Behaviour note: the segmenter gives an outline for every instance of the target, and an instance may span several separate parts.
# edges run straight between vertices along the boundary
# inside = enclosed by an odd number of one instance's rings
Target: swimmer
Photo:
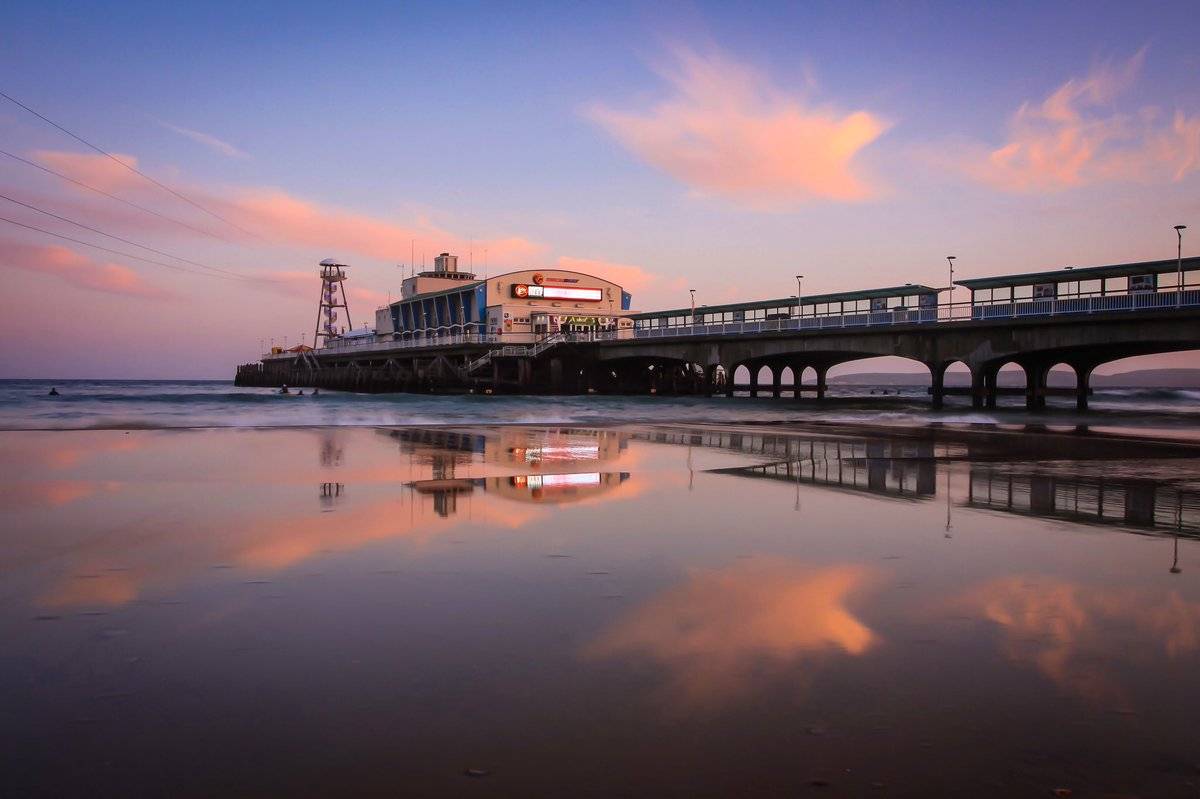
[[[49,392],[48,396],[59,396],[59,392],[57,391],[56,387],[52,387]]]

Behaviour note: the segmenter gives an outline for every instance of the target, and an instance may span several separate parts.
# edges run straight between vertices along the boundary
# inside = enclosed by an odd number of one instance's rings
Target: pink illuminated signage
[[[534,298],[594,302],[600,302],[603,298],[603,290],[598,288],[583,288],[521,284],[513,284],[512,289],[512,296],[519,299]]]

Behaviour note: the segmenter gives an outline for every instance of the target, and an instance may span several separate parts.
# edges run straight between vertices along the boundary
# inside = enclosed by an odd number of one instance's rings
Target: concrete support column
[[[725,374],[725,393],[726,397],[731,398],[734,396],[734,388],[736,368],[736,364],[732,365],[724,364]]]
[[[984,403],[987,408],[994,408],[997,406],[998,398],[998,368],[989,368],[984,375]]]
[[[712,397],[715,390],[715,385],[717,365],[708,365],[704,367],[703,380],[703,394],[707,397]]]
[[[772,395],[775,399],[781,397],[782,391],[782,378],[783,364],[772,364]]]
[[[1026,408],[1030,410],[1043,409],[1046,403],[1045,391],[1049,367],[1038,364],[1022,364],[1026,374]]]
[[[987,391],[985,383],[986,377],[984,367],[977,366],[971,368],[971,400],[973,408],[978,409],[984,407]]]
[[[750,393],[751,397],[758,397],[758,373],[761,366],[748,366],[749,375]]]
[[[947,364],[926,364],[931,373],[931,400],[932,408],[936,409],[940,409],[944,407],[944,381]]]
[[[793,394],[795,399],[799,399],[803,396],[802,389],[802,378],[803,372],[806,366],[803,362],[792,362],[789,365],[793,373]]]
[[[1076,402],[1077,410],[1083,411],[1088,409],[1090,385],[1090,377],[1093,370],[1094,366],[1090,364],[1072,364],[1073,368],[1076,374],[1077,385],[1076,388]]]
[[[827,389],[827,373],[830,367],[828,366],[816,366],[817,388],[817,400],[824,399]]]

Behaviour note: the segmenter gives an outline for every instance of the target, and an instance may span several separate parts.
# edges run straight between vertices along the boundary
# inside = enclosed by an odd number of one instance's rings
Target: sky
[[[636,310],[687,306],[692,287],[699,305],[790,295],[801,273],[806,294],[913,283],[946,286],[945,255],[955,254],[957,278],[1174,257],[1176,224],[1191,224],[1183,254],[1200,254],[1200,52],[1194,44],[1195,3],[841,3],[377,4],[160,3],[72,4],[14,1],[6,4],[0,29],[0,91],[117,158],[108,158],[3,97],[0,110],[0,270],[7,288],[0,325],[0,377],[230,378],[236,364],[256,360],[265,344],[311,340],[319,289],[317,262],[329,256],[349,264],[350,317],[358,327],[398,290],[404,271],[448,249],[479,273],[559,266],[609,277],[632,291]],[[1200,353],[1140,358],[1138,366],[1200,366]]]

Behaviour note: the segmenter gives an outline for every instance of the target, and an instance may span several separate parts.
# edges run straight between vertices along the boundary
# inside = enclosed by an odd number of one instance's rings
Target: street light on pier
[[[1177,279],[1178,283],[1177,292],[1177,307],[1180,307],[1182,299],[1183,285],[1182,254],[1182,232],[1188,227],[1185,225],[1177,225],[1173,227],[1177,233],[1178,242],[1177,243]]]
[[[954,280],[954,260],[956,260],[956,256],[951,255],[945,257],[949,265],[949,298],[948,303],[951,307],[950,312],[952,316],[953,313],[953,302]]]
[[[796,275],[797,285],[797,316],[798,318],[802,316],[802,283],[803,275]]]
[[[693,288],[689,290],[691,301],[691,321],[694,326],[695,323],[695,291],[697,291]]]

